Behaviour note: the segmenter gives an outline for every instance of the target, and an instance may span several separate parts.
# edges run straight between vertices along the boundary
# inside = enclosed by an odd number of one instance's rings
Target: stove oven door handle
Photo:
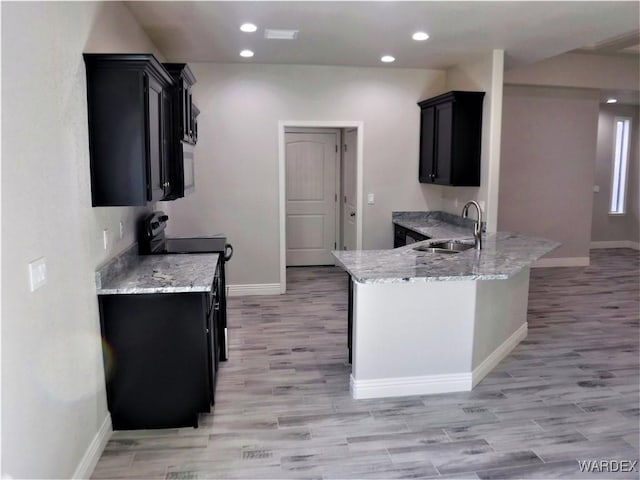
[[[233,254],[233,248],[231,244],[226,244],[225,247],[225,252],[224,259],[225,261],[229,261],[232,258]]]

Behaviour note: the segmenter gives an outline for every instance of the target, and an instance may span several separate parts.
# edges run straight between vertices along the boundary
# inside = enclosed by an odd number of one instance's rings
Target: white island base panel
[[[477,280],[388,283],[354,283],[353,314],[352,372],[350,386],[352,398],[361,399],[471,391],[527,334],[527,308],[529,284],[529,267],[507,280]]]

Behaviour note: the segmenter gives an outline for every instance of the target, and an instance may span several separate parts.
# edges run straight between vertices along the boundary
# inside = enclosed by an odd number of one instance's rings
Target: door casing
[[[357,173],[357,139],[357,131],[354,129],[344,129],[342,137],[341,183],[340,208],[341,216],[340,241],[339,245],[341,250],[351,250],[355,249],[356,243],[356,228],[357,217],[352,217],[356,212],[357,180],[355,175],[350,179],[350,166],[354,168],[352,173]],[[353,165],[348,164],[350,159],[353,159]],[[353,187],[351,199],[349,194]]]
[[[280,250],[279,254],[280,272],[280,294],[286,293],[286,172],[286,159],[285,130],[298,127],[303,128],[355,128],[357,132],[356,192],[356,249],[362,249],[363,225],[363,151],[364,121],[319,121],[297,120],[280,120],[278,124],[278,154],[279,172],[278,176],[279,202],[279,224]]]

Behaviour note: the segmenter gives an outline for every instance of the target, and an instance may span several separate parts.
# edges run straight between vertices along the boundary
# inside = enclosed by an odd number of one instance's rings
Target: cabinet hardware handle
[[[350,217],[355,217],[356,213],[355,215],[355,212],[351,212],[350,215]]]

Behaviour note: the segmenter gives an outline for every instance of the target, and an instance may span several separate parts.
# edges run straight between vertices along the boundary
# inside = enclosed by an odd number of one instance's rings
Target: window
[[[616,117],[614,123],[614,142],[613,173],[612,192],[609,214],[624,214],[626,210],[625,202],[627,186],[627,178],[630,141],[631,119],[624,117]]]

